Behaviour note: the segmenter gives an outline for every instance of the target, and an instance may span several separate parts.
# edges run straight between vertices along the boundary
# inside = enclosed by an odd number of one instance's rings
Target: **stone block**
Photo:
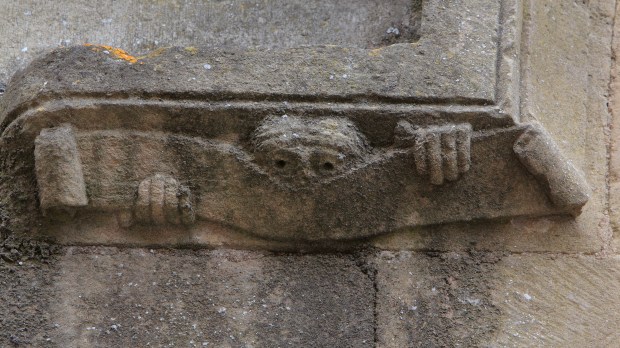
[[[211,84],[216,90],[225,85],[240,91],[251,84],[264,91],[289,90],[292,86],[297,92],[321,94],[335,87],[342,91],[349,90],[359,95],[374,89],[377,94],[405,91],[414,95],[424,95],[434,99],[438,94],[484,100],[493,99],[498,22],[500,3],[496,1],[480,0],[449,3],[433,0],[422,5],[422,1],[391,0],[337,1],[280,1],[261,4],[246,0],[195,2],[179,2],[172,4],[134,0],[112,5],[111,1],[93,6],[82,0],[71,0],[61,3],[50,1],[29,1],[7,4],[5,15],[16,19],[2,24],[1,29],[19,36],[0,40],[9,53],[0,58],[2,81],[32,60],[33,54],[61,45],[102,44],[124,48],[138,57],[158,48],[172,46],[189,46],[192,53],[201,42],[211,52],[226,50],[236,52],[236,56],[225,55],[204,60],[196,69],[211,65],[211,78],[223,73],[252,78],[247,80],[243,78],[198,80],[191,84]],[[404,70],[401,59],[394,60],[393,53],[402,54],[402,59],[414,61]],[[46,32],[46,36],[28,35],[33,31]],[[375,64],[383,66],[375,72],[367,69]],[[279,50],[277,54],[263,53],[262,49]],[[412,78],[420,73],[424,83]],[[321,53],[329,51],[338,52],[336,56]],[[489,16],[475,16],[481,10]],[[370,58],[367,51],[377,47]],[[303,46],[316,46],[312,49],[298,49]],[[367,71],[370,82],[364,82]],[[26,26],[32,31],[21,31]]]
[[[73,221],[51,222],[41,218],[40,234],[63,243],[101,243],[151,245],[198,245],[209,240],[213,225],[270,240],[312,244],[361,239],[413,227],[485,219],[576,214],[588,200],[589,188],[578,169],[568,162],[546,131],[533,131],[537,126],[518,122],[521,115],[506,106],[518,96],[512,86],[505,56],[513,54],[519,4],[506,0],[504,6],[493,0],[449,3],[430,1],[415,9],[421,19],[417,43],[391,43],[378,49],[335,46],[306,46],[295,48],[227,50],[167,48],[143,57],[134,57],[116,47],[96,45],[58,49],[32,63],[29,68],[15,76],[1,104],[0,124],[7,150],[28,148],[33,139],[66,122],[73,126],[89,203],[80,207]],[[351,61],[340,82],[321,78],[325,66],[343,60]],[[43,170],[37,172],[37,179],[45,189],[47,177],[54,176]],[[374,78],[399,75],[396,85]],[[479,19],[467,17],[473,10],[486,12]],[[498,37],[499,25],[511,27]],[[359,101],[360,95],[373,96],[371,101]],[[35,158],[41,168],[52,168]],[[265,69],[264,61],[278,69]],[[42,189],[45,204],[50,196]]]
[[[45,347],[52,346],[50,333],[55,330],[51,317],[50,306],[53,302],[54,295],[51,291],[56,270],[53,265],[30,261],[22,261],[19,257],[13,262],[8,263],[4,261],[6,255],[2,255],[0,262],[0,292],[2,299],[0,303],[0,347]],[[17,249],[11,248],[7,251],[2,244],[2,252],[14,250],[17,254]]]
[[[40,134],[35,141],[35,170],[37,174],[37,183],[39,190],[39,197],[41,208],[46,215],[55,210],[63,210],[68,213],[74,213],[74,211],[66,211],[78,207],[86,206],[88,202],[82,168],[82,163],[73,131],[70,126],[61,126],[57,128],[50,128]]]
[[[610,91],[609,104],[612,115],[610,134],[609,182],[609,201],[611,225],[613,230],[613,236],[611,244],[611,249],[617,253],[620,253],[620,125],[620,80],[619,78],[620,68],[617,60],[614,60],[611,71]],[[614,21],[613,35],[614,39],[612,43],[613,54],[616,58],[620,53],[620,24]],[[620,11],[620,8],[616,7],[616,17]]]
[[[274,347],[283,345],[322,347],[372,347],[374,337],[374,286],[369,277],[361,271],[353,259],[345,256],[291,256],[227,250],[219,251],[166,250],[95,248],[69,248],[66,254],[61,256],[57,265],[60,271],[54,279],[54,287],[45,292],[53,294],[48,315],[57,328],[48,333],[54,345],[61,346],[111,347],[116,346]]]
[[[472,255],[465,253],[420,253],[383,251],[379,253],[376,259],[377,312],[377,347],[442,347],[451,346],[474,347],[481,346],[496,333],[501,313],[492,300],[492,286],[490,282],[495,276],[495,269],[501,255],[489,254]]]
[[[383,251],[377,258],[377,341],[379,347],[434,347],[457,346],[507,347],[520,346],[581,347],[585,346],[612,347],[620,340],[620,296],[617,290],[620,285],[620,259],[583,256],[522,254],[511,256],[493,253],[417,253]]]
[[[495,272],[496,281],[493,286],[493,303],[501,313],[497,335],[489,342],[488,346],[500,346],[593,347],[615,347],[620,340],[620,294],[617,290],[620,286],[620,257],[600,258],[589,256],[559,256],[523,254],[504,258],[498,265]]]

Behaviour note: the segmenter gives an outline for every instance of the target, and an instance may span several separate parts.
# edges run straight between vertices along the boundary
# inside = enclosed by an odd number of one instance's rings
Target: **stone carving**
[[[523,123],[498,105],[516,105],[503,78],[496,79],[491,70],[453,82],[452,75],[472,64],[438,68],[413,52],[418,46],[391,46],[381,50],[346,53],[360,75],[348,75],[344,85],[319,80],[320,71],[311,64],[298,71],[285,64],[284,80],[276,86],[259,80],[268,73],[260,69],[251,79],[244,71],[256,57],[246,52],[236,56],[237,65],[219,68],[215,62],[229,60],[209,56],[209,52],[170,49],[142,64],[113,60],[87,47],[58,50],[36,62],[21,76],[17,77],[1,101],[0,136],[5,153],[16,154],[34,148],[32,177],[16,176],[26,188],[33,180],[38,185],[31,199],[39,200],[45,232],[67,243],[115,243],[195,245],[214,230],[250,234],[266,239],[299,243],[361,239],[415,226],[486,219],[578,213],[589,197],[589,188],[582,174],[563,156],[549,135],[539,125]],[[341,58],[342,52],[328,49],[310,54],[320,66]],[[390,80],[389,76],[404,76],[410,72],[407,58],[415,69],[429,73],[423,84],[413,78]],[[430,47],[443,41],[421,40],[418,47],[426,47],[428,56],[439,56],[440,47]],[[481,67],[497,67],[492,59]],[[480,58],[495,59],[494,53]],[[301,56],[309,57],[304,47]],[[203,68],[207,61],[213,69]]]
[[[88,204],[80,157],[73,131],[69,125],[56,128],[43,129],[35,141],[35,164],[40,203],[44,215],[48,214],[61,216],[68,215],[72,216],[75,212],[75,208],[84,206]]]
[[[43,129],[35,141],[35,162],[40,204],[44,215],[49,215],[58,219],[64,219],[67,215],[73,216],[78,208],[88,206],[88,201],[82,167],[82,163],[73,128],[68,123],[58,127]],[[119,218],[123,226],[128,227],[136,223],[162,225],[167,223],[188,225],[194,223],[195,219],[190,190],[171,176],[160,173],[155,173],[141,180],[138,186],[132,211],[119,211]],[[107,208],[117,208],[113,206]]]
[[[138,222],[143,223],[162,224],[169,223],[178,225],[183,224],[188,225],[194,223],[195,217],[191,200],[191,195],[190,191],[187,187],[183,186],[174,178],[165,174],[157,173],[145,179],[139,184],[135,206],[135,217]]]
[[[262,165],[270,175],[276,176],[282,180],[298,184],[328,179],[360,165],[369,157],[371,153],[365,138],[349,120],[342,118],[310,118],[306,119],[284,115],[280,117],[269,117],[258,127],[253,136],[253,150],[256,162]]]
[[[229,144],[193,138],[175,141],[186,142],[184,151],[191,155],[192,163],[185,162],[182,168],[177,168],[164,158],[132,157],[131,150],[117,145],[131,138],[151,148],[161,147],[169,138],[165,136],[144,133],[102,132],[81,134],[77,139],[72,126],[68,124],[42,130],[35,140],[35,161],[41,207],[45,215],[64,217],[65,213],[75,214],[75,209],[90,205],[85,182],[89,182],[91,208],[118,211],[121,226],[130,227],[135,223],[159,225],[189,225],[195,222],[196,217],[191,191],[174,177],[160,171],[178,172],[196,165],[202,173],[215,170],[214,161],[230,169],[236,173],[247,171],[247,175],[262,177],[264,182],[256,185],[269,187],[269,181],[282,189],[298,190],[327,183],[338,178],[345,179],[359,171],[373,171],[376,165],[388,166],[396,153],[412,154],[419,175],[430,175],[430,183],[441,185],[444,177],[452,182],[469,169],[471,129],[467,124],[438,127],[415,128],[405,121],[398,123],[395,132],[395,147],[382,150],[370,148],[366,138],[349,119],[332,117],[306,118],[284,115],[265,118],[253,133],[249,151]],[[136,183],[131,180],[141,180],[132,196],[123,191],[127,187],[135,187]],[[142,163],[147,164],[148,169],[131,169],[131,165]],[[82,156],[87,160],[86,181],[82,169]],[[202,196],[209,191],[208,185],[200,186]],[[209,202],[203,202],[204,207],[199,212],[209,210]],[[80,154],[79,148],[90,153]],[[152,144],[144,144],[144,137]],[[200,155],[209,154],[200,161]],[[234,187],[230,192],[244,188]],[[115,171],[122,177],[115,177]]]
[[[590,189],[582,173],[575,168],[561,153],[549,134],[538,124],[533,124],[522,133],[514,144],[514,151],[523,165],[543,184],[550,198],[556,206],[562,207],[573,210],[578,210],[589,200]]]
[[[483,189],[482,197],[490,193],[480,186],[482,176],[491,175],[494,165],[488,155],[481,155],[480,141],[511,140],[517,158],[546,188],[550,198],[556,206],[571,211],[578,210],[588,199],[587,184],[574,168],[561,156],[544,131],[535,126],[518,127],[504,134],[473,133],[470,123],[420,127],[402,119],[393,130],[393,145],[373,148],[367,138],[351,120],[343,117],[304,117],[284,115],[266,117],[246,136],[247,142],[233,142],[157,132],[114,130],[77,132],[68,124],[42,130],[35,140],[35,160],[41,207],[45,215],[66,219],[66,212],[109,212],[117,215],[120,227],[129,228],[135,225],[169,225],[190,226],[201,220],[226,224],[266,237],[291,239],[344,239],[392,230],[399,226],[423,224],[448,218],[468,216],[472,211],[453,210],[461,190],[473,192]],[[436,191],[431,187],[452,185],[460,179],[465,182],[461,187]],[[322,236],[315,233],[322,222],[327,223]],[[490,200],[483,212],[494,211]],[[407,220],[393,220],[404,213]]]
[[[399,122],[395,131],[397,145],[413,146],[417,172],[421,175],[428,175],[432,184],[439,185],[444,184],[444,179],[448,181],[455,181],[462,174],[469,170],[471,162],[470,156],[471,130],[471,125],[467,124],[436,126],[425,128],[416,128],[407,121]]]

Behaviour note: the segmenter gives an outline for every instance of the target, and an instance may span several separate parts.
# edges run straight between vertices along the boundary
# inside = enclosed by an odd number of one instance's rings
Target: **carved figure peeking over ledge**
[[[485,51],[479,58],[493,69],[461,81],[445,90],[440,82],[471,70],[467,60],[452,60],[440,65],[422,65],[393,64],[402,57],[408,63],[426,60],[417,53],[446,51],[445,40],[426,37],[419,45],[398,45],[373,53],[329,47],[293,52],[301,64],[288,64],[282,72],[264,68],[254,75],[253,59],[268,52],[251,52],[229,60],[230,65],[206,71],[201,67],[216,54],[229,59],[228,53],[204,49],[198,56],[176,48],[150,62],[164,67],[154,72],[153,65],[117,64],[102,54],[83,48],[56,50],[16,76],[1,105],[0,116],[5,170],[16,183],[5,182],[6,200],[19,213],[39,202],[42,214],[51,218],[40,223],[38,215],[23,221],[34,231],[59,236],[72,243],[200,244],[206,241],[202,236],[233,230],[281,241],[327,241],[360,239],[419,226],[527,216],[578,215],[590,196],[589,184],[579,167],[570,160],[579,158],[580,151],[567,158],[542,126],[522,119],[511,97],[514,86],[507,80],[494,78],[492,72],[507,73],[513,65]],[[326,64],[342,62],[344,56],[358,61],[358,73],[346,80],[327,82],[319,78]],[[253,77],[260,75],[281,77],[283,82],[275,87]],[[436,83],[421,83],[410,78],[419,72]],[[199,68],[203,79],[188,83]],[[499,21],[482,29],[492,34]],[[34,173],[29,154],[34,146]],[[586,211],[597,212],[597,200]],[[290,115],[283,118],[280,110],[286,110]],[[36,196],[32,181],[36,175]],[[494,69],[497,60],[503,68]]]
[[[365,223],[371,230],[372,213],[366,212],[369,201],[386,209],[397,209],[411,193],[422,188],[421,195],[432,187],[423,175],[429,175],[431,183],[436,185],[455,180],[470,168],[470,125],[416,128],[404,121],[399,123],[395,130],[394,146],[372,148],[366,138],[350,120],[342,117],[313,117],[280,116],[265,118],[249,136],[250,141],[246,145],[171,133],[124,130],[106,130],[75,132],[71,125],[44,129],[35,141],[35,157],[40,200],[44,214],[56,216],[58,211],[71,217],[78,211],[116,212],[120,226],[127,227],[137,223],[144,225],[191,225],[198,219],[221,222],[247,230],[266,234],[273,230],[269,221],[278,221],[302,233],[308,223],[335,209],[352,215],[351,219]],[[341,215],[331,213],[319,219],[330,226],[329,233],[338,233]],[[382,194],[383,187],[398,191]],[[419,209],[430,209],[423,205],[413,205]],[[401,180],[404,186],[393,185]]]
[[[280,117],[270,117],[264,120],[253,135],[254,154],[257,162],[271,174],[290,182],[304,183],[328,178],[345,172],[371,159],[371,151],[365,138],[352,122],[344,118],[301,118],[284,115]],[[395,145],[400,148],[411,148],[414,154],[416,170],[420,176],[429,176],[431,184],[440,185],[446,181],[455,181],[462,174],[469,170],[471,161],[470,156],[471,128],[469,124],[434,126],[423,128],[415,127],[406,121],[399,121],[395,130]]]
[[[513,200],[524,200],[545,207],[554,205],[569,211],[576,210],[587,201],[587,193],[577,174],[559,154],[545,133],[532,126],[517,127],[473,135],[470,124],[449,124],[418,127],[402,119],[394,128],[392,146],[374,147],[352,121],[343,117],[317,117],[279,116],[263,118],[251,132],[236,137],[246,142],[232,142],[168,132],[125,129],[84,130],[78,132],[69,124],[43,129],[35,140],[35,165],[40,204],[44,214],[55,218],[74,219],[79,223],[92,214],[116,214],[120,228],[135,225],[166,225],[189,226],[200,220],[218,223],[268,238],[306,240],[362,238],[409,226],[470,219],[474,216],[491,217],[511,209]],[[529,180],[519,184],[497,180],[480,180],[481,177],[493,177],[498,170],[504,173],[518,173]],[[548,198],[537,193],[535,180],[548,186]],[[463,196],[480,198],[468,205],[458,198]]]
[[[264,120],[254,133],[253,138],[253,150],[256,162],[264,168],[270,175],[274,175],[288,182],[309,182],[331,177],[340,174],[360,164],[370,153],[366,139],[357,129],[352,122],[344,118],[309,118],[305,119],[284,115],[280,117],[270,117]]]

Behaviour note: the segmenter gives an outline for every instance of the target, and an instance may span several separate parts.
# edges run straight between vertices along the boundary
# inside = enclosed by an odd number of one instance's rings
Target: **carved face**
[[[264,167],[268,173],[290,182],[303,183],[309,181],[315,181],[334,176],[344,172],[361,161],[368,151],[364,137],[349,120],[342,118],[303,118],[285,115],[280,117],[270,117],[264,120],[254,133],[253,142],[256,161]]]

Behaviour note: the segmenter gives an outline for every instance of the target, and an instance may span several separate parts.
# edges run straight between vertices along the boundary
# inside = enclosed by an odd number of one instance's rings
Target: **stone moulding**
[[[163,107],[156,113],[144,112],[140,100],[123,101],[123,112],[113,106],[114,114],[106,114],[107,106],[94,106],[89,102],[48,102],[27,111],[6,128],[3,137],[34,148],[34,162],[40,207],[51,224],[85,228],[89,216],[105,214],[115,216],[115,228],[128,229],[143,225],[165,229],[173,225],[199,229],[201,221],[215,222],[267,238],[290,240],[354,239],[388,232],[406,227],[485,218],[566,213],[576,213],[588,198],[587,185],[577,170],[561,155],[548,134],[535,124],[477,130],[469,123],[418,126],[405,114],[375,127],[365,119],[368,113],[353,108],[338,116],[279,114],[262,117],[243,117],[249,110],[231,110],[232,106],[179,109]],[[184,129],[190,119],[193,124],[191,132],[175,131],[176,126],[161,120],[177,120]],[[159,118],[164,109],[178,114]],[[236,120],[226,115],[238,113]]]
[[[1,142],[6,149],[33,152],[32,172],[44,225],[42,232],[67,243],[199,244],[215,225],[268,239],[301,242],[360,239],[414,226],[483,219],[578,213],[589,197],[589,188],[581,173],[563,156],[549,134],[539,125],[518,122],[518,99],[514,79],[518,74],[518,64],[506,56],[514,57],[520,2],[480,0],[439,5],[437,1],[425,1],[420,41],[371,50],[331,47],[311,47],[284,50],[225,52],[177,48],[159,51],[157,55],[134,61],[120,60],[92,47],[60,48],[32,63],[30,67],[14,77],[0,107]],[[482,7],[489,13],[465,29],[465,37],[451,34],[465,12]],[[454,47],[470,52],[468,57],[457,53]],[[472,50],[473,44],[484,43],[484,49]]]

